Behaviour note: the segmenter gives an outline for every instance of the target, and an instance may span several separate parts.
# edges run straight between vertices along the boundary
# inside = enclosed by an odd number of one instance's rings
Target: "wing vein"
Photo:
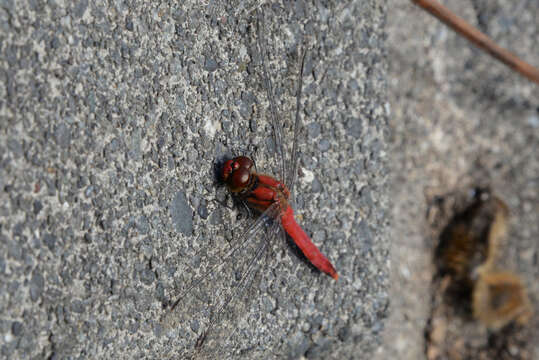
[[[240,237],[241,238],[245,237],[245,239],[233,248],[224,256],[220,259],[218,263],[213,266],[202,274],[197,277],[190,282],[186,289],[184,289],[178,298],[171,307],[169,311],[173,311],[184,297],[196,286],[203,282],[207,276],[215,270],[219,268],[233,255],[256,235],[258,231],[267,220],[269,218],[274,218],[277,213],[279,208],[279,204],[275,203],[262,213],[259,218],[244,231]]]
[[[306,54],[306,49],[302,55],[301,59],[301,63],[299,75],[299,82],[297,91],[296,106],[296,112],[295,117],[293,142],[292,151],[291,167],[288,179],[286,180],[290,181],[287,184],[290,192],[292,195],[297,175],[298,160],[297,147],[299,128],[301,125],[300,108],[301,110],[300,101],[302,92],[303,80],[303,75],[304,65]]]
[[[263,70],[264,82],[270,107],[271,120],[274,133],[274,138],[276,147],[281,159],[279,178],[280,181],[285,181],[286,169],[286,162],[283,141],[282,127],[279,123],[279,119],[277,113],[276,105],[273,93],[273,89],[271,81],[268,75],[267,67],[265,61],[266,52],[265,39],[263,35],[264,27],[264,16],[257,8],[256,12],[258,17],[258,42],[259,52]]]

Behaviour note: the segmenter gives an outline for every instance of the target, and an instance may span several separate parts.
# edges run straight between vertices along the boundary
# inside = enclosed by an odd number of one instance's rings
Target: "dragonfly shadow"
[[[225,182],[222,175],[223,174],[223,170],[224,164],[233,156],[231,156],[227,154],[215,159],[213,166],[213,175],[214,183],[224,187],[225,183]]]

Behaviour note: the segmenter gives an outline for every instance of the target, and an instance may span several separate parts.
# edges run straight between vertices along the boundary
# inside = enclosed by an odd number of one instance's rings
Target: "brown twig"
[[[442,5],[433,0],[411,0],[417,5],[421,7],[440,20],[448,26],[466,38],[480,48],[484,50],[492,56],[535,83],[539,84],[539,70],[533,66],[520,59],[515,55],[507,50],[499,46],[490,38],[469,24]]]

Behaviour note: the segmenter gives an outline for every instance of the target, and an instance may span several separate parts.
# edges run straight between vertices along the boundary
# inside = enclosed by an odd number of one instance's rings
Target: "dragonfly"
[[[226,161],[222,167],[220,175],[233,198],[259,214],[258,218],[240,235],[238,243],[234,246],[212,266],[189,283],[165,315],[165,320],[170,319],[169,313],[181,305],[183,300],[198,286],[226,263],[234,260],[238,252],[253,242],[262,233],[266,234],[256,246],[245,268],[235,285],[235,289],[229,291],[229,295],[225,297],[217,309],[212,312],[210,323],[195,344],[195,352],[201,348],[211,330],[227,307],[239,296],[243,293],[269,244],[280,235],[286,237],[285,232],[291,238],[306,258],[315,268],[337,280],[338,273],[328,258],[321,252],[295,220],[292,206],[293,200],[292,196],[298,170],[298,134],[300,126],[300,101],[303,84],[303,74],[306,52],[305,50],[300,57],[300,66],[298,86],[296,93],[296,109],[293,130],[293,141],[290,159],[286,159],[283,141],[283,128],[279,120],[271,82],[265,60],[264,17],[260,11],[256,8],[257,26],[257,45],[262,67],[264,85],[267,95],[276,150],[279,160],[278,180],[272,176],[258,173],[254,161],[246,156],[238,156]]]

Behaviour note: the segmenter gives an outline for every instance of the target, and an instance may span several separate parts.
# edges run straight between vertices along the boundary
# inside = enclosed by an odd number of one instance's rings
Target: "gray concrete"
[[[225,295],[241,265],[234,261],[186,297],[174,314],[167,314],[162,306],[176,297],[189,281],[223,256],[252,219],[213,200],[230,202],[225,189],[215,182],[214,163],[233,153],[252,153],[260,170],[273,172],[273,147],[252,15],[255,1],[214,2],[186,1],[111,1],[98,5],[90,1],[37,1],[3,1],[0,7],[0,358],[185,358],[208,323],[211,308],[196,303]],[[388,310],[388,217],[386,144],[387,140],[386,57],[384,46],[385,2],[367,1],[278,3],[265,8],[270,71],[280,111],[288,125],[294,109],[297,80],[297,47],[303,33],[310,48],[306,66],[303,102],[305,129],[299,136],[301,156],[297,212],[301,222],[340,271],[338,283],[313,271],[279,239],[274,240],[253,282],[210,334],[198,358],[307,358],[368,359],[378,344]],[[173,317],[174,329],[162,326],[162,317]],[[286,145],[292,143],[289,126],[285,127]]]
[[[508,242],[504,250],[506,266],[521,274],[528,287],[537,313],[539,297],[539,268],[537,264],[539,249],[539,185],[538,181],[539,167],[539,88],[476,49],[439,22],[406,0],[394,1],[388,12],[389,91],[391,104],[390,124],[392,129],[391,168],[394,177],[392,193],[393,222],[391,312],[384,344],[379,353],[379,359],[425,359],[425,327],[430,311],[430,285],[434,269],[432,265],[433,236],[427,217],[428,204],[436,196],[465,191],[476,184],[490,184],[495,193],[508,204],[511,214]],[[442,1],[452,10],[491,36],[500,44],[539,68],[539,7],[537,1]],[[536,337],[528,345],[537,357],[539,353],[537,338],[539,326],[537,314],[530,326]],[[523,358],[517,351],[513,358]]]

